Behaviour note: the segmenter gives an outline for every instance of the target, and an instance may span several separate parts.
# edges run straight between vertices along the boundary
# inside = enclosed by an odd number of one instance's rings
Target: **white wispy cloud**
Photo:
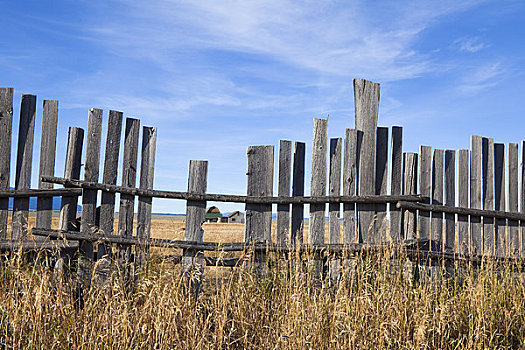
[[[463,81],[459,86],[460,91],[466,94],[474,94],[484,89],[496,86],[508,73],[508,69],[500,62],[490,62],[468,70],[463,77]]]
[[[454,46],[460,51],[466,52],[475,53],[487,47],[487,46],[488,45],[481,41],[481,39],[477,37],[472,37],[468,38],[461,38],[454,41]]]

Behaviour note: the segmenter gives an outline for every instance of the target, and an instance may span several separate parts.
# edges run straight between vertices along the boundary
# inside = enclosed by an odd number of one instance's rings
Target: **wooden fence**
[[[471,150],[443,150],[421,145],[419,153],[402,153],[402,126],[378,127],[379,84],[360,79],[354,79],[355,128],[345,130],[343,138],[328,139],[328,120],[314,118],[310,191],[310,196],[305,196],[305,142],[279,141],[278,162],[274,164],[274,146],[250,146],[247,151],[247,196],[206,193],[208,161],[190,161],[187,192],[153,190],[156,128],[143,127],[139,187],[136,183],[140,120],[131,118],[126,119],[122,165],[120,169],[121,183],[117,185],[123,113],[110,110],[102,176],[99,171],[103,110],[89,110],[83,162],[84,132],[82,128],[70,127],[64,177],[55,177],[55,148],[57,133],[58,101],[44,101],[38,190],[30,188],[36,96],[22,95],[14,190],[9,190],[10,152],[0,153],[0,249],[7,250],[15,248],[31,249],[40,248],[73,249],[79,252],[78,278],[88,281],[96,259],[116,260],[128,278],[143,268],[151,246],[184,249],[180,261],[185,272],[201,271],[204,264],[234,265],[238,261],[226,262],[203,256],[205,251],[237,251],[252,249],[255,266],[263,267],[268,252],[308,251],[314,253],[311,264],[317,274],[323,271],[322,254],[349,254],[390,245],[401,246],[408,255],[436,259],[519,259],[525,255],[525,141],[522,145],[522,163],[519,163],[518,144],[509,143],[505,162],[505,145],[487,137],[471,136]],[[245,203],[245,241],[221,244],[205,241],[202,226],[208,201]],[[185,236],[183,241],[152,239],[150,234],[152,198],[170,198],[187,201]],[[13,89],[0,89],[0,148],[11,150]],[[31,230],[37,241],[27,241],[29,197],[38,197],[36,226]],[[62,197],[58,229],[51,228],[52,196]],[[8,235],[8,197],[13,197],[12,230]],[[116,194],[120,194],[117,233],[113,230]],[[276,237],[272,238],[272,204],[277,204]],[[80,197],[82,206],[81,217],[77,222],[77,202]],[[305,204],[309,204],[309,220],[304,220]],[[278,183],[274,186],[274,167],[278,173]],[[302,238],[308,225],[307,243]],[[135,216],[138,223],[134,233],[133,224]],[[97,209],[99,191],[102,203]],[[83,181],[79,177],[84,163]],[[137,214],[134,198],[138,197]],[[53,184],[63,185],[55,190]]]

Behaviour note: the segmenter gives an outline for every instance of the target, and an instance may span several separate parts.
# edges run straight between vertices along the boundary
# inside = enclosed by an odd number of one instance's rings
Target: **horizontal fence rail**
[[[82,194],[82,190],[74,188],[64,188],[62,189],[34,189],[12,190],[8,190],[0,191],[0,198],[21,198],[36,197],[40,198],[53,197],[59,197],[78,196]]]

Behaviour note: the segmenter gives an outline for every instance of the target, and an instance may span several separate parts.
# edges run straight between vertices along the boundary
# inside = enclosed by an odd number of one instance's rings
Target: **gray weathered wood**
[[[101,138],[102,120],[103,110],[94,108],[89,110],[88,115],[88,128],[86,140],[86,145],[84,169],[84,181],[98,182],[99,176],[100,152]],[[84,189],[82,197],[82,210],[80,226],[80,232],[84,234],[92,234],[98,231],[96,220],[97,190]],[[77,275],[83,287],[89,287],[91,279],[94,261],[94,252],[92,242],[85,241],[80,243],[79,250]]]
[[[482,178],[483,196],[483,209],[490,210],[494,210],[494,142],[492,138],[484,138],[482,140],[482,172],[483,180]],[[495,241],[494,222],[494,218],[490,217],[483,217],[483,253],[486,255],[491,256],[495,254]]]
[[[283,197],[290,196],[291,192],[291,163],[292,145],[291,141],[285,140],[280,140],[279,147],[279,152],[278,195]],[[276,238],[276,242],[285,246],[290,238],[289,230],[290,231],[290,204],[282,204],[277,206],[277,217]]]
[[[0,88],[0,149],[10,150],[6,152],[0,152],[0,191],[9,190],[11,151],[12,118],[13,114],[13,88]],[[6,239],[7,235],[8,205],[9,201],[7,197],[0,199],[0,240]]]
[[[388,127],[377,127],[376,137],[375,184],[375,195],[385,195],[389,192],[387,186],[388,180]],[[374,235],[371,241],[378,242],[387,242],[387,204],[377,204],[375,209],[376,217],[374,223]]]
[[[29,189],[31,185],[31,176],[34,130],[35,123],[36,95],[22,95],[18,140],[16,168],[15,181],[15,189]],[[29,198],[16,198],[13,202],[12,239],[17,240],[24,240],[27,234],[29,203]]]
[[[468,207],[469,203],[468,199],[469,187],[469,151],[465,149],[461,149],[458,153],[458,205],[461,207]],[[470,251],[469,247],[468,224],[468,215],[458,215],[458,231],[457,252],[461,254],[468,254]]]
[[[123,154],[122,177],[122,186],[131,187],[136,187],[136,178],[137,160],[140,120],[132,118],[126,118],[126,122]],[[118,228],[118,232],[121,237],[131,237],[133,233],[134,205],[135,200],[134,196],[126,194],[121,194],[120,199]],[[118,246],[119,263],[121,267],[123,276],[126,281],[130,279],[131,250],[130,247]]]
[[[41,181],[41,176],[54,176],[56,144],[58,109],[58,101],[54,100],[44,100],[43,105],[42,129],[41,136],[40,158],[39,177],[39,189],[53,189],[53,184],[48,183]],[[51,228],[52,218],[52,197],[42,197],[37,199],[36,227],[43,228]]]
[[[392,161],[391,183],[391,187],[390,191],[391,195],[401,195],[402,191],[402,163],[403,159],[402,144],[402,127],[393,125],[392,130],[391,163]],[[398,241],[402,239],[401,233],[402,231],[402,223],[401,210],[390,204],[390,238],[394,241]]]
[[[357,140],[357,131],[354,129],[345,129],[345,136],[343,182],[343,195],[348,196],[354,196],[356,193],[356,182]],[[343,203],[343,243],[346,244],[357,243],[356,237],[355,216],[355,203]]]
[[[520,192],[520,212],[525,214],[525,141],[522,141],[521,175]],[[525,220],[520,220],[521,242],[521,247],[520,249],[522,258],[525,254]]]
[[[443,205],[443,197],[444,175],[444,151],[440,149],[435,149],[433,157],[432,176],[432,204],[437,205]],[[443,217],[442,213],[436,213],[432,212],[431,231],[431,239],[439,242],[443,242]]]
[[[482,209],[482,137],[473,135],[471,138],[471,148],[470,171],[470,208],[477,209]],[[471,217],[470,222],[471,254],[477,255],[482,253],[482,244],[483,244],[481,227],[481,218],[475,217]]]
[[[342,138],[332,138],[330,141],[330,163],[329,186],[329,195],[336,196],[340,196],[341,184],[341,165],[342,143]],[[341,243],[340,218],[340,203],[331,203],[329,206],[329,243],[337,244]]]
[[[81,161],[84,132],[82,128],[70,127],[69,129],[68,142],[65,165],[64,176],[67,179],[79,179],[80,175]],[[62,197],[61,204],[61,209],[59,219],[59,228],[62,230],[67,230],[69,231],[74,230],[78,231],[80,227],[75,227],[76,215],[77,211],[78,197]]]
[[[508,197],[509,195],[508,204],[509,204],[508,211],[511,212],[518,212],[518,143],[508,143],[508,178],[509,182],[508,187]],[[516,258],[519,254],[520,243],[519,230],[519,222],[515,220],[508,220],[508,247],[510,256],[515,256]]]
[[[426,197],[431,197],[432,191],[432,154],[430,146],[420,146],[420,154],[419,177],[419,193]],[[431,226],[430,216],[430,212],[420,212],[418,216],[418,222],[419,228],[418,233],[418,237],[423,239],[430,238]],[[426,203],[429,204],[429,201]]]
[[[327,162],[328,126],[328,120],[320,119],[314,119],[312,150],[311,185],[311,196],[326,195],[327,171]],[[326,204],[310,204],[310,218],[308,239],[308,243],[315,244],[324,242],[325,224],[325,214]]]
[[[274,150],[274,146],[250,146],[247,150],[247,196],[271,196],[273,192],[273,170]],[[246,204],[246,220],[244,242],[271,242],[271,215],[272,209],[271,204]]]
[[[29,197],[44,198],[68,196],[77,196],[82,194],[82,190],[79,188],[60,188],[56,189],[32,189],[12,190],[8,190],[0,191],[0,198],[22,198]]]
[[[106,184],[115,185],[117,181],[118,166],[123,114],[122,112],[110,110],[109,112],[108,125],[104,158],[104,166],[102,179],[102,183]],[[99,228],[100,232],[106,235],[112,235],[114,230],[115,202],[115,193],[102,191],[101,198]],[[102,259],[111,253],[111,247],[100,243],[97,250],[97,258]]]
[[[203,232],[202,225],[205,221],[206,205],[206,201],[187,201],[186,214],[185,241],[199,242],[203,242]],[[188,281],[195,293],[199,293],[201,287],[204,268],[203,255],[201,251],[190,249],[183,250],[182,265],[182,271],[184,276]],[[207,186],[207,173],[208,161],[202,161],[192,160],[189,165],[188,186],[188,192],[197,193],[205,193]],[[149,237],[142,237],[145,241],[151,238]]]
[[[445,204],[446,206],[455,207],[455,150],[446,150],[445,153]],[[455,249],[455,232],[456,228],[455,221],[455,214],[445,213],[445,229],[444,242],[443,249],[452,253]]]
[[[500,211],[506,211],[505,188],[505,145],[500,143],[494,143],[494,181],[495,185],[494,188],[495,210]],[[496,255],[500,257],[506,256],[507,250],[506,223],[506,219],[495,219],[495,241]]]
[[[417,194],[417,181],[418,159],[418,153],[405,153],[404,156],[405,161],[404,168],[404,181],[403,190],[404,194]],[[404,214],[403,225],[403,232],[405,239],[413,239],[416,237],[417,221],[416,211],[409,210],[405,210],[403,214]]]
[[[141,162],[140,183],[139,185],[141,189],[152,189],[154,180],[154,171],[157,133],[157,128],[153,127],[143,127],[143,135],[141,153]],[[137,237],[140,239],[149,239],[151,230],[152,197],[138,196],[137,226]],[[146,272],[146,265],[149,255],[149,249],[136,249],[135,265],[138,274]],[[206,163],[206,172],[207,170],[207,161]]]
[[[294,149],[292,195],[293,197],[300,196],[304,196],[305,168],[305,143],[301,142],[295,142]],[[292,204],[291,232],[290,239],[292,245],[294,248],[296,243],[301,244],[303,243],[303,231],[304,209],[304,204]]]
[[[354,79],[355,126],[358,131],[358,136],[357,159],[358,159],[357,178],[358,182],[357,195],[369,195],[375,193],[375,160],[376,132],[378,115],[379,97],[379,92],[380,88],[379,84],[361,79]],[[358,219],[357,232],[360,242],[370,242],[374,234],[370,232],[373,230],[373,221],[375,213],[375,205],[359,204],[356,206]]]

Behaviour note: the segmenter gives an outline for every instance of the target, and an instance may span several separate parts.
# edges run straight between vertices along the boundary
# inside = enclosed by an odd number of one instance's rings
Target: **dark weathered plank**
[[[122,172],[122,186],[129,187],[136,187],[136,179],[137,159],[140,122],[138,119],[130,118],[126,118]],[[131,237],[133,233],[134,206],[135,198],[131,195],[121,193],[120,198],[118,229],[119,235],[123,237]],[[130,247],[122,246],[118,246],[118,251],[119,261],[124,279],[129,280],[131,277],[130,273],[131,253]]]
[[[202,225],[205,221],[206,205],[206,201],[187,201],[186,214],[185,241],[199,242],[203,242],[203,232]],[[204,271],[203,256],[202,252],[191,249],[185,249],[183,253],[182,264],[182,271],[184,276],[194,289],[197,294],[201,289],[202,277]],[[205,193],[207,186],[207,170],[208,162],[192,160],[189,165],[188,186],[188,192],[199,193]],[[150,236],[141,238],[145,240],[149,240]]]
[[[375,158],[376,132],[378,115],[379,97],[379,92],[380,88],[379,84],[361,79],[354,79],[355,126],[355,128],[358,132],[357,157],[358,161],[357,176],[357,195],[369,195],[375,193]],[[360,242],[370,242],[375,233],[373,233],[373,221],[375,213],[375,205],[359,204],[356,206],[358,219],[357,232]]]
[[[341,184],[341,165],[342,143],[342,138],[332,138],[330,141],[330,164],[329,187],[329,195],[336,196],[340,196]],[[340,220],[340,203],[331,203],[329,206],[329,243],[337,244],[341,243]]]
[[[343,182],[343,195],[348,196],[354,196],[356,193],[356,183],[357,141],[357,133],[355,129],[346,129],[345,134]],[[343,203],[343,244],[357,243],[356,237],[355,216],[355,203]]]
[[[376,134],[376,158],[375,162],[376,166],[375,175],[375,195],[386,195],[388,192],[387,186],[388,180],[388,127],[378,127]],[[387,242],[387,204],[376,204],[376,216],[374,224],[374,230],[375,235],[372,240],[375,242]]]
[[[54,176],[56,144],[58,109],[58,101],[54,100],[44,100],[43,105],[43,111],[40,154],[39,181],[39,189],[53,189],[53,184],[47,183],[40,180],[42,176]],[[36,227],[43,228],[51,228],[52,216],[52,204],[53,198],[49,197],[42,197],[37,199]]]
[[[419,178],[419,193],[426,197],[431,198],[432,190],[432,154],[430,146],[420,146],[420,155]],[[419,227],[418,237],[423,239],[430,238],[431,221],[430,220],[430,212],[420,212],[418,217],[418,221]],[[429,201],[426,203],[429,204]]]
[[[139,185],[141,189],[153,189],[156,144],[157,132],[157,128],[153,127],[143,127],[143,135],[141,153],[141,162],[140,183]],[[137,237],[140,239],[149,239],[151,229],[152,197],[138,196],[137,226]],[[149,249],[136,249],[135,256],[135,266],[138,274],[145,272],[146,262],[149,256]],[[207,161],[206,163],[206,174],[207,172]],[[203,165],[196,165],[200,168]],[[188,216],[186,218],[188,223]],[[192,167],[190,162],[190,168]]]
[[[494,143],[494,181],[495,185],[494,190],[495,210],[500,211],[506,211],[505,188],[505,145],[500,143]],[[495,219],[495,239],[496,255],[500,257],[506,256],[507,250],[506,223],[506,219]]]
[[[494,142],[492,138],[484,138],[482,140],[482,177],[483,199],[483,209],[490,210],[494,210]],[[483,217],[483,254],[491,256],[495,254],[494,218],[490,217]]]
[[[444,151],[440,149],[435,149],[433,157],[432,176],[432,204],[437,205],[443,205],[443,196],[444,174]],[[443,217],[442,213],[436,213],[432,212],[431,231],[431,239],[439,242],[443,242]]]
[[[455,150],[445,150],[445,206],[455,207]],[[444,250],[451,252],[455,250],[455,232],[456,228],[455,221],[455,214],[446,213],[445,216],[445,227],[444,244],[443,246]]]
[[[469,151],[465,149],[461,149],[458,153],[458,205],[461,207],[468,207],[469,205],[468,197],[469,189]],[[467,254],[470,252],[469,248],[468,225],[468,215],[458,215],[458,231],[457,252],[461,254]]]
[[[312,150],[311,185],[311,196],[321,196],[326,195],[327,170],[327,148],[328,120],[320,119],[314,119]],[[310,217],[308,241],[310,244],[323,243],[324,241],[325,212],[326,204],[310,204]]]
[[[508,187],[508,197],[509,195],[508,204],[509,204],[508,211],[511,212],[518,212],[518,143],[508,143],[508,178],[509,182]],[[519,254],[520,243],[519,230],[519,222],[515,220],[508,220],[508,247],[510,256],[515,256],[516,258]]]
[[[294,149],[292,196],[304,196],[305,168],[305,143],[301,142],[295,142]],[[295,247],[296,241],[299,245],[303,243],[303,230],[304,208],[304,204],[292,204],[291,234],[290,237],[291,244]]]
[[[285,140],[280,140],[279,147],[278,195],[283,197],[290,196],[291,190],[291,163],[292,145],[291,141]],[[282,204],[277,206],[277,216],[276,239],[277,243],[283,245],[287,244],[290,236],[289,232],[290,228],[290,204]]]
[[[86,140],[86,149],[84,167],[84,181],[98,182],[99,176],[100,152],[101,138],[102,120],[103,110],[94,108],[89,110],[88,117],[88,130]],[[80,232],[84,234],[91,234],[98,231],[96,220],[97,190],[84,189],[82,197],[82,212],[80,226]],[[94,252],[92,242],[80,242],[79,251],[77,275],[84,288],[90,285],[94,261]]]
[[[15,189],[29,189],[31,185],[31,176],[34,130],[35,123],[36,95],[22,95],[18,141],[15,181]],[[15,240],[24,240],[27,234],[27,230],[29,205],[29,198],[16,198],[13,202],[12,237]]]
[[[391,155],[392,161],[391,184],[391,195],[401,195],[402,191],[402,164],[403,160],[402,143],[402,127],[398,126],[392,126],[392,142]],[[390,205],[390,236],[393,241],[398,241],[402,239],[401,233],[402,229],[402,222],[401,211],[393,205]]]
[[[122,126],[123,112],[109,110],[108,125],[104,158],[104,165],[102,181],[105,184],[115,185],[117,181],[118,164]],[[115,194],[110,192],[103,191],[101,195],[100,217],[99,222],[99,229],[102,234],[109,235],[113,234],[114,227],[115,205]],[[97,250],[97,258],[101,259],[111,253],[111,247],[100,243]]]
[[[69,129],[68,142],[65,165],[64,176],[67,179],[79,179],[80,175],[81,161],[84,132],[82,128],[70,127]],[[78,231],[80,228],[75,226],[76,215],[77,211],[78,197],[62,197],[61,204],[61,209],[59,219],[59,228],[62,230],[66,230],[70,231],[74,230]]]
[[[0,198],[24,198],[29,197],[44,198],[68,196],[77,196],[83,193],[80,188],[59,188],[57,189],[32,189],[12,190],[8,190],[0,191]]]
[[[0,191],[4,191],[9,189],[11,150],[12,119],[13,113],[13,88],[0,88],[0,149],[9,150],[5,152],[0,152]],[[7,235],[8,205],[9,201],[8,198],[0,199],[0,240],[6,239]]]
[[[417,194],[417,181],[418,159],[418,153],[405,153],[404,156],[405,161],[404,168],[404,186],[403,190],[404,194]],[[416,211],[410,210],[405,210],[403,214],[404,214],[403,225],[403,233],[405,239],[413,239],[416,237],[417,221]]]
[[[471,136],[471,148],[470,171],[470,208],[477,209],[482,209],[482,138],[479,136]],[[482,243],[483,245],[481,226],[481,218],[475,217],[471,217],[470,222],[471,253],[477,255],[482,253]]]

